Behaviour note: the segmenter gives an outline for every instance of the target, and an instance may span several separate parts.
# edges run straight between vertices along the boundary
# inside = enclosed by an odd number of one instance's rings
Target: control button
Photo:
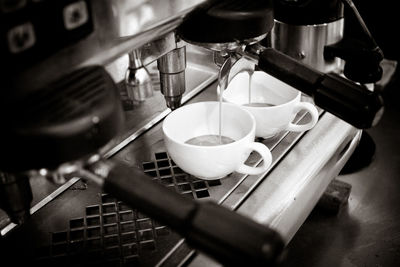
[[[15,54],[23,51],[26,50],[31,47],[35,44],[36,40],[35,34],[33,26],[30,22],[29,22],[16,26],[12,28],[8,31],[7,36],[8,44],[10,52]]]
[[[87,22],[89,18],[87,4],[83,1],[79,1],[68,5],[64,7],[63,12],[64,25],[67,30],[72,30],[79,27]]]
[[[26,0],[0,0],[0,5],[1,11],[5,13],[15,11],[25,6],[27,2]]]

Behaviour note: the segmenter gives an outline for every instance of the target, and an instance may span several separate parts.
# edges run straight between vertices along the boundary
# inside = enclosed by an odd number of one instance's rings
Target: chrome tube
[[[175,49],[170,52],[157,60],[157,65],[160,72],[160,83],[161,91],[165,98],[168,107],[173,110],[177,108],[181,105],[181,100],[182,96],[185,91],[185,80],[186,58],[186,48],[185,46]]]
[[[275,20],[275,24],[271,32],[271,46],[277,50],[292,57],[305,64],[311,66],[320,71],[325,73],[330,72],[340,73],[343,69],[343,63],[341,59],[337,58],[330,60],[325,59],[323,54],[325,46],[339,41],[343,38],[344,22],[343,18],[333,22],[313,25],[294,25],[288,24]]]

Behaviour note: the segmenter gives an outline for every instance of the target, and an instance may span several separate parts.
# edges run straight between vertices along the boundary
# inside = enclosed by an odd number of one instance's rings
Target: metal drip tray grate
[[[129,267],[134,263],[139,264],[139,257],[144,254],[156,251],[158,239],[158,237],[169,235],[171,232],[168,227],[157,222],[145,215],[117,200],[113,197],[107,194],[101,194],[101,204],[88,206],[85,209],[84,217],[71,219],[69,222],[69,229],[66,231],[51,233],[51,246],[38,249],[37,261],[41,263],[53,263],[67,261],[69,266],[88,265],[100,266],[107,263],[107,266],[121,266],[129,263]]]
[[[158,257],[158,248],[169,246],[169,244],[164,244],[173,232],[165,225],[161,224],[144,214],[120,201],[108,194],[101,193],[97,195],[99,204],[83,207],[83,216],[68,220],[68,230],[50,233],[50,245],[38,248],[35,254],[35,262],[46,265],[51,264],[66,264],[70,266],[105,266],[143,266],[143,257],[149,257],[149,254]],[[170,158],[166,152],[155,153],[155,161],[149,162],[143,162],[143,170],[155,181],[193,199],[210,198],[209,188],[221,185],[220,180],[208,181],[200,180],[182,171]]]
[[[189,197],[195,199],[210,197],[209,188],[213,186],[217,186],[221,184],[220,180],[207,181],[198,179],[186,173],[177,166],[171,159],[165,151],[160,153],[155,153],[156,160],[153,162],[143,162],[143,168],[145,173],[153,177],[153,180],[156,180],[160,183],[168,187],[173,187],[176,191]]]

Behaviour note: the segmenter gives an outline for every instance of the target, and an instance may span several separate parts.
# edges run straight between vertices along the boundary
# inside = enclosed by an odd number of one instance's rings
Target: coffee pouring
[[[250,75],[245,72],[241,72],[234,77],[224,92],[222,97],[225,102],[233,103],[239,105],[253,114],[256,121],[256,136],[264,139],[273,137],[282,131],[303,132],[309,130],[314,127],[318,120],[319,115],[316,107],[311,103],[302,101],[301,92],[279,80],[261,71],[256,71]],[[305,112],[309,114],[310,119],[307,123],[301,124],[291,123],[295,117],[299,112]]]

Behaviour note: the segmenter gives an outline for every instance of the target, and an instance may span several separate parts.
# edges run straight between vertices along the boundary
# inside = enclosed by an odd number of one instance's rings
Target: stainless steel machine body
[[[276,49],[310,66],[322,72],[332,72],[343,73],[343,61],[339,58],[325,59],[324,54],[324,46],[336,43],[343,38],[344,28],[344,17],[335,21],[326,23],[310,25],[294,25],[281,22],[276,20],[271,35],[271,46]]]

